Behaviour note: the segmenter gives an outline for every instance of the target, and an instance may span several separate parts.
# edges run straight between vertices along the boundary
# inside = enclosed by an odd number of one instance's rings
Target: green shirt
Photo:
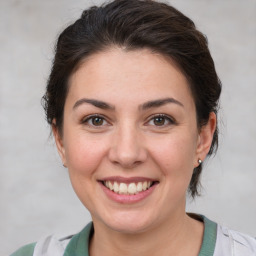
[[[93,226],[91,221],[82,231],[72,237],[65,250],[64,256],[89,256],[89,243],[90,237],[93,231]],[[204,224],[204,231],[203,242],[198,256],[213,256],[216,242],[217,232],[217,224],[206,218],[206,217],[202,216]],[[10,256],[32,256],[34,250],[35,244],[30,244],[20,249]]]

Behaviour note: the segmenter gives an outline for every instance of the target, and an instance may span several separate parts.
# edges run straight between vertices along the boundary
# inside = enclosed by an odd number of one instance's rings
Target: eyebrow
[[[177,100],[173,98],[162,98],[164,99],[159,99],[151,101],[148,101],[143,104],[140,107],[139,105],[139,109],[144,110],[146,110],[152,108],[160,107],[164,105],[169,103],[173,103],[183,107],[185,106],[180,102]],[[86,103],[86,104],[90,104],[98,108],[106,110],[115,110],[115,108],[114,106],[103,101],[92,99],[83,98],[79,100],[74,104],[73,109],[75,109],[79,106]]]
[[[143,110],[146,110],[152,108],[160,107],[164,105],[169,103],[173,103],[183,107],[185,106],[179,101],[173,98],[162,98],[164,99],[159,99],[151,101],[146,102],[139,107]]]
[[[108,110],[114,110],[115,108],[114,106],[105,102],[99,100],[83,98],[79,100],[74,104],[73,109],[75,109],[79,106],[86,103],[90,104],[98,108]]]

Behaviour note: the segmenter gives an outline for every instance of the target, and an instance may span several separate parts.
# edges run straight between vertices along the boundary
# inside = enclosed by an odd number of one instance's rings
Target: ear
[[[61,135],[56,125],[56,121],[54,118],[52,125],[52,131],[54,136],[55,142],[57,149],[62,161],[64,167],[66,167],[66,162],[65,149],[63,144],[63,140]]]
[[[209,116],[209,119],[206,125],[203,126],[200,131],[198,138],[197,148],[196,153],[197,157],[195,167],[199,166],[198,165],[198,159],[200,159],[203,161],[206,157],[210,149],[212,143],[213,137],[216,127],[216,122],[217,122],[215,113],[213,112],[211,112]]]

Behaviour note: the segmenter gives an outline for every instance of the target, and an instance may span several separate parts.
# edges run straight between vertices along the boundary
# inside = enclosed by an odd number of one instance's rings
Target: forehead
[[[145,97],[148,100],[158,98],[163,98],[167,96],[180,98],[188,102],[188,97],[191,105],[192,95],[186,78],[172,60],[158,53],[153,53],[150,49],[145,49],[129,51],[119,48],[112,48],[106,51],[97,53],[92,55],[83,61],[75,72],[71,77],[68,97],[76,98],[83,97],[97,97],[104,101],[121,99],[124,101],[143,101]]]

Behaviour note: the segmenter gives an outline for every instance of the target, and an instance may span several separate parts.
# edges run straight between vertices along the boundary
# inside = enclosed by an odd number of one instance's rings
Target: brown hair
[[[60,133],[62,132],[63,114],[65,102],[68,91],[68,82],[71,75],[78,67],[81,62],[90,55],[101,51],[114,45],[124,47],[127,51],[144,48],[148,48],[165,56],[169,57],[178,65],[180,69],[187,78],[195,102],[198,127],[199,129],[207,123],[209,118],[209,113],[214,112],[217,116],[218,106],[218,102],[221,91],[221,83],[216,73],[215,66],[209,51],[206,37],[199,31],[196,28],[193,21],[171,6],[151,0],[115,0],[100,7],[95,6],[83,11],[81,17],[61,33],[58,39],[55,50],[55,56],[47,85],[46,92],[42,100],[48,123],[52,125],[55,118],[56,126]],[[192,197],[198,195],[199,180],[202,169],[202,163],[193,172],[192,178],[188,189]],[[218,128],[216,128],[210,150],[208,155],[211,155],[218,145]]]

